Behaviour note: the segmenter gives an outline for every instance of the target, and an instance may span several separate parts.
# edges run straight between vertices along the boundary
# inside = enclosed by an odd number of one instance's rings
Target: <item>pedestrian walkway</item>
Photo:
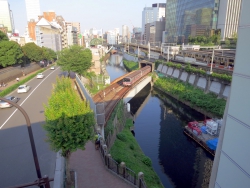
[[[133,187],[124,181],[107,170],[102,160],[102,159],[98,149],[97,151],[93,142],[89,141],[86,145],[84,150],[78,150],[71,155],[70,160],[70,169],[76,171],[77,175],[77,188],[95,188],[99,187],[104,188],[129,188]]]

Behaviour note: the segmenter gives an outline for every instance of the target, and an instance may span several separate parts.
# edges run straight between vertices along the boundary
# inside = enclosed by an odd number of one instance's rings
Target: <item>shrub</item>
[[[118,133],[120,134],[117,134],[117,139],[122,140],[120,141],[126,142],[127,138],[126,140],[126,135],[122,133]]]
[[[130,144],[130,149],[133,150],[134,150],[134,145],[132,144]]]
[[[142,162],[146,165],[150,167],[152,166],[152,162],[150,158],[146,156],[145,155],[142,159]]]

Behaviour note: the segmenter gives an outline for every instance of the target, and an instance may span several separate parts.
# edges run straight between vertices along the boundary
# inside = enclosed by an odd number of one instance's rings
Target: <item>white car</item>
[[[56,68],[53,66],[52,65],[50,69],[53,70]]]
[[[17,90],[17,93],[25,93],[29,91],[30,90],[30,86],[26,85],[20,85]]]
[[[13,107],[11,106],[13,105],[8,102],[2,100],[2,102],[0,99],[0,108],[8,108]],[[8,96],[4,98],[8,100],[9,100],[15,103],[16,103],[21,99],[13,96]]]
[[[45,78],[44,77],[43,73],[38,73],[36,78],[39,79]]]
[[[36,77],[37,78],[44,78],[44,77],[43,73],[38,73]]]

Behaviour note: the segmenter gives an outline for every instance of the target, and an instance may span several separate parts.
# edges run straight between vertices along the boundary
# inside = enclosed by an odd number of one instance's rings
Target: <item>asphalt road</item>
[[[36,171],[31,148],[27,126],[25,119],[21,112],[14,107],[0,110],[0,188],[18,185],[26,183],[33,182],[37,179]],[[46,70],[44,73],[45,77],[42,79],[33,79],[26,84],[32,87],[27,93],[19,94],[15,91],[9,95],[20,97],[18,103],[27,113],[30,119],[34,139],[37,153],[42,176],[47,175],[51,178],[54,176],[56,153],[50,150],[49,143],[46,142],[46,133],[42,126],[45,122],[44,111],[44,104],[47,104],[48,98],[51,94],[52,88],[52,84],[56,82],[56,77],[62,75],[60,68],[56,67],[56,70]]]

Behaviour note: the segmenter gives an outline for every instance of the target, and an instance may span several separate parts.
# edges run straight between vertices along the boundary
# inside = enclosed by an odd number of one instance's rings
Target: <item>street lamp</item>
[[[28,115],[22,107],[15,103],[11,101],[4,98],[0,97],[0,100],[3,101],[7,102],[14,106],[18,109],[19,109],[22,114],[24,115],[27,125],[29,136],[31,146],[33,157],[33,158],[35,165],[37,175],[38,179],[41,179],[42,178],[39,164],[36,150],[34,140],[32,131],[29,117],[28,116]],[[43,188],[43,186],[40,186],[40,188]]]

